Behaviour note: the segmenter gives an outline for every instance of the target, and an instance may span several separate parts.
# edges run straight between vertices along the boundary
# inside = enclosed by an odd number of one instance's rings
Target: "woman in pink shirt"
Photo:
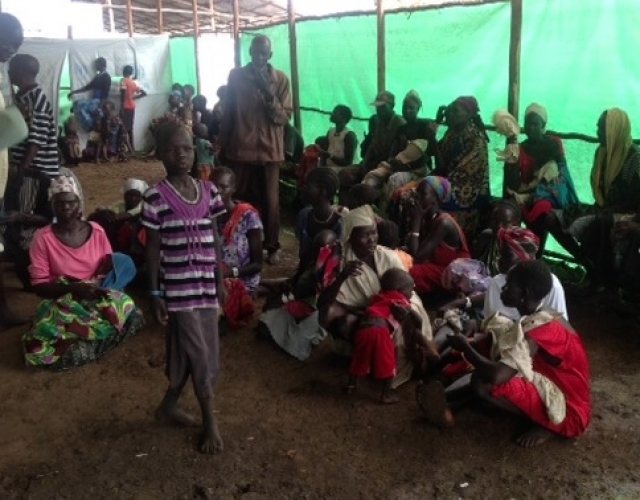
[[[121,291],[135,277],[135,266],[128,256],[113,253],[105,232],[99,225],[82,220],[80,212],[80,193],[73,177],[62,176],[52,181],[49,193],[56,222],[37,231],[34,236],[30,249],[31,265],[29,269],[34,292],[44,299],[39,305],[32,328],[23,336],[26,363],[31,365],[48,367],[61,370],[85,364],[96,359],[117,345],[125,338],[138,331],[142,325],[142,316],[131,299]]]

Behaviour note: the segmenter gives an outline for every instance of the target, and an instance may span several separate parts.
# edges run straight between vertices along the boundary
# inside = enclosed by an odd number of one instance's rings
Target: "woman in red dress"
[[[501,298],[506,307],[515,307],[523,317],[521,324],[529,347],[533,369],[537,378],[546,378],[546,385],[555,386],[559,391],[554,399],[550,401],[546,394],[541,394],[537,386],[511,366],[483,355],[479,343],[460,334],[451,335],[448,339],[449,345],[462,353],[475,369],[468,386],[473,396],[477,397],[496,408],[525,418],[531,422],[531,428],[516,440],[521,446],[528,447],[539,445],[555,434],[568,439],[583,435],[591,420],[590,376],[587,355],[581,339],[566,321],[556,315],[551,320],[545,311],[540,311],[541,300],[551,291],[552,278],[548,267],[541,260],[518,263],[508,274]],[[457,387],[446,394],[448,405],[455,405],[457,397],[469,398],[469,393],[463,396],[463,387]],[[439,382],[434,382],[429,393],[433,399],[437,399],[436,386]],[[553,418],[559,404],[563,418]]]
[[[410,233],[408,237],[407,245],[409,252],[414,258],[414,264],[410,272],[415,282],[415,289],[420,294],[426,294],[442,288],[441,282],[443,273],[452,261],[459,258],[471,258],[464,232],[452,216],[440,210],[440,204],[447,202],[451,192],[451,186],[448,180],[442,177],[428,176],[419,183],[415,196],[409,201],[410,211]]]

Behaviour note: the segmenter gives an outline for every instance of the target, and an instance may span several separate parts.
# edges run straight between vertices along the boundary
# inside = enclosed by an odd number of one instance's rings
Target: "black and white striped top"
[[[21,106],[26,112],[26,119],[29,130],[29,136],[21,143],[10,149],[12,165],[20,166],[30,144],[37,144],[39,148],[36,156],[33,161],[28,167],[44,173],[53,178],[59,176],[59,162],[57,144],[57,134],[52,105],[43,91],[38,85],[17,94],[15,98],[17,104]]]

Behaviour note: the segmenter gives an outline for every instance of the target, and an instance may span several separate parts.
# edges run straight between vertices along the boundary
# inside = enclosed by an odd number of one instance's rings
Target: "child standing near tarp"
[[[147,95],[144,90],[142,90],[133,78],[134,68],[130,65],[123,67],[123,77],[120,83],[121,105],[121,113],[123,122],[128,135],[130,144],[134,145],[133,131],[136,105],[134,101]]]
[[[222,449],[222,443],[213,409],[213,390],[218,374],[219,358],[218,309],[227,297],[222,274],[217,272],[217,262],[222,262],[221,248],[215,219],[224,212],[224,204],[216,188],[211,182],[195,180],[189,174],[194,158],[193,142],[189,132],[180,124],[169,122],[159,128],[156,135],[157,155],[166,168],[167,177],[154,187],[147,190],[143,198],[142,224],[147,228],[147,262],[153,313],[157,321],[166,326],[167,372],[169,387],[155,416],[160,420],[189,425],[194,424],[194,419],[176,407],[178,400],[190,375],[201,410],[203,431],[199,447],[202,453],[214,453]]]
[[[204,181],[209,180],[215,164],[214,148],[208,138],[208,127],[203,123],[199,123],[194,126],[196,152],[197,174],[197,178]]]
[[[29,168],[45,174],[51,178],[59,176],[59,161],[57,143],[57,130],[53,113],[53,107],[41,87],[37,84],[36,79],[40,69],[39,61],[33,56],[26,54],[19,54],[10,59],[8,72],[11,84],[17,87],[18,91],[14,98],[14,102],[22,112],[29,129],[29,136],[21,143],[11,148],[11,165],[19,169],[24,170]]]

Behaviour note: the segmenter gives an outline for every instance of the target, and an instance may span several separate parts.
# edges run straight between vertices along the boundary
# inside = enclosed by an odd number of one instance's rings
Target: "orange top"
[[[123,110],[134,110],[136,106],[135,105],[134,98],[139,89],[138,84],[130,77],[126,77],[121,80],[120,86],[120,90],[124,92],[122,106]]]

